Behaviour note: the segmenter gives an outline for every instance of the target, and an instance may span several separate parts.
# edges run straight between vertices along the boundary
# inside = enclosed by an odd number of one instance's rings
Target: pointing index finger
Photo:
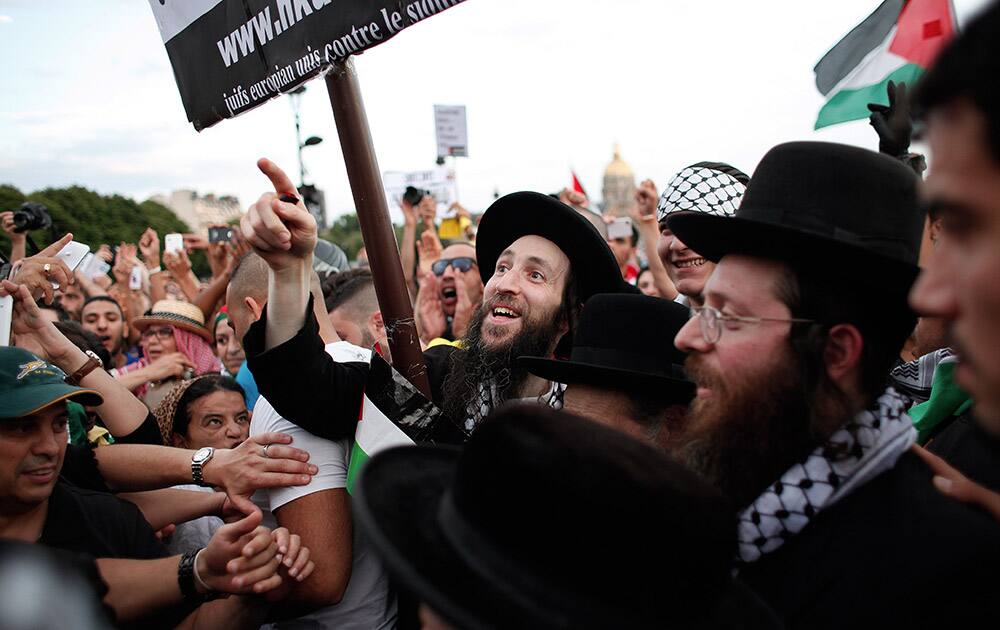
[[[267,158],[262,158],[256,163],[261,172],[269,178],[277,194],[297,196],[298,192],[294,184],[281,168]]]

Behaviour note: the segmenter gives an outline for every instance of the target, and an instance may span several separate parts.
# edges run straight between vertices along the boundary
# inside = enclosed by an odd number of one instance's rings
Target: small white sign
[[[453,106],[439,105],[434,105],[434,109],[438,157],[448,156],[461,157],[468,157],[468,139],[466,113],[466,107],[462,105]]]
[[[450,205],[457,200],[457,188],[454,169],[439,168],[434,170],[406,172],[393,171],[383,172],[383,183],[389,204],[398,208],[403,194],[408,185],[424,191],[430,191],[437,201],[439,214],[445,212]]]

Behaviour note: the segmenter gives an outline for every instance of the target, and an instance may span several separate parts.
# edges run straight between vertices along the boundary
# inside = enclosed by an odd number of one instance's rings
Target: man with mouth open
[[[430,272],[423,277],[415,300],[414,311],[418,333],[425,344],[440,338],[450,341],[463,338],[468,331],[470,322],[477,306],[481,303],[484,287],[477,265],[475,246],[469,242],[459,241],[450,244],[442,250],[439,258],[432,263]]]
[[[674,301],[687,306],[701,306],[705,303],[702,294],[706,283],[715,268],[715,264],[688,247],[667,225],[667,219],[671,214],[681,211],[693,211],[715,216],[733,217],[750,179],[746,174],[725,163],[699,162],[684,169],[672,178],[662,194],[657,209],[657,218],[660,228],[660,237],[657,250],[671,280],[679,293]]]
[[[475,252],[480,276],[485,285],[481,304],[472,317],[461,347],[437,346],[423,353],[433,397],[455,429],[447,440],[463,444],[490,411],[509,399],[530,399],[561,408],[562,386],[532,375],[515,364],[518,355],[552,356],[563,339],[568,345],[579,309],[591,294],[618,291],[623,285],[613,254],[592,225],[571,208],[544,194],[523,191],[500,198],[485,213],[480,224]],[[282,202],[278,195],[295,194],[294,185],[276,165],[263,159],[257,165],[270,179],[276,192],[264,194],[242,219],[243,232],[259,255],[268,263],[270,293],[265,313],[243,337],[249,364],[262,393],[281,415],[317,435],[333,440],[352,436],[355,429],[370,366],[362,362],[336,363],[325,353],[309,303],[307,270],[317,225],[302,204]]]

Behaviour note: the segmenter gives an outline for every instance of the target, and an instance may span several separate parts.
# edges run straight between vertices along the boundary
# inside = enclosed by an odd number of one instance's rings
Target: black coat
[[[319,327],[312,310],[311,297],[303,326],[292,338],[265,352],[266,309],[261,319],[253,324],[244,337],[243,342],[249,368],[260,392],[280,415],[315,435],[332,440],[353,438],[369,372],[369,362],[337,363],[329,356],[319,335]],[[442,399],[442,386],[451,366],[450,356],[457,348],[448,345],[434,347],[425,352],[424,357],[433,402],[440,406]]]
[[[743,567],[739,574],[775,611],[789,628],[969,628],[979,626],[987,618],[993,628],[1000,617],[1000,525],[984,513],[946,497],[933,488],[931,471],[916,455],[906,452],[894,468],[866,484],[817,517],[806,528],[773,553]]]

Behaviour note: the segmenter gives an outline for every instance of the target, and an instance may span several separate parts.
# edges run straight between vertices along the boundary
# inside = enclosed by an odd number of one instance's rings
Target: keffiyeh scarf
[[[924,355],[915,360],[898,365],[889,372],[895,387],[902,393],[910,397],[914,404],[919,404],[927,401],[930,397],[936,369],[938,365],[946,360],[956,361],[957,357],[950,348],[942,348]]]
[[[724,163],[700,162],[684,169],[673,177],[661,195],[657,210],[657,220],[661,221],[670,213],[682,211],[695,211],[713,215],[730,217],[734,215],[745,191],[749,178],[736,168]]]
[[[794,465],[739,515],[738,532],[738,561],[750,563],[780,548],[784,542],[803,530],[815,516],[883,472],[893,467],[898,459],[915,441],[916,433],[906,412],[907,400],[890,387],[878,399],[872,409],[863,411],[837,431],[802,462]]]
[[[505,401],[500,401],[495,384],[491,383],[481,383],[478,397],[469,403],[467,410],[468,414],[463,427],[468,437],[472,434],[485,417]],[[535,399],[538,403],[545,404],[556,410],[561,409],[563,405],[563,396],[566,388],[565,384],[550,381],[550,386],[547,392]],[[521,399],[525,401],[530,399]]]

